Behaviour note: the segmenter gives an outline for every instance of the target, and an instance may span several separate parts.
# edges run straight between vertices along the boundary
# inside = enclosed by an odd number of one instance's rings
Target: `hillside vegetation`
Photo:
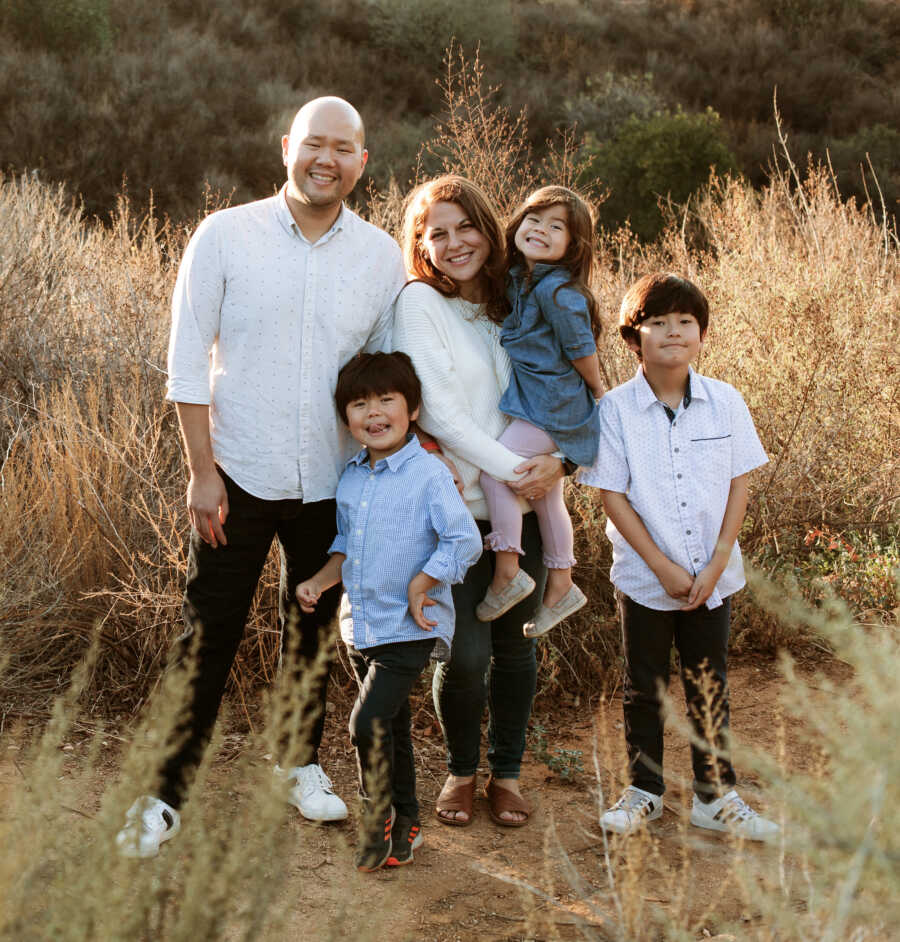
[[[372,180],[383,190],[393,174],[406,187],[421,148],[443,111],[442,90],[434,83],[452,36],[470,58],[479,45],[488,83],[500,85],[500,100],[514,112],[528,112],[528,144],[539,161],[562,132],[574,133],[584,156],[594,157],[582,183],[597,181],[611,191],[601,217],[613,229],[631,216],[634,231],[651,238],[662,227],[655,198],[669,194],[680,203],[706,179],[710,162],[721,172],[738,169],[757,187],[764,185],[775,139],[772,121],[774,88],[794,152],[802,163],[808,151],[830,161],[842,194],[865,198],[868,153],[891,210],[900,196],[900,4],[887,0],[492,0],[164,0],[150,5],[134,0],[0,0],[0,170],[37,170],[42,180],[66,182],[72,193],[83,196],[88,213],[107,218],[124,183],[140,207],[152,197],[158,212],[180,220],[193,215],[207,185],[239,201],[268,194],[282,177],[278,141],[299,104],[316,94],[337,93],[356,103],[368,122]]]
[[[139,705],[154,682],[170,638],[177,633],[188,521],[184,508],[185,473],[172,409],[163,400],[169,298],[188,229],[134,214],[122,199],[109,226],[85,220],[64,190],[25,176],[0,181],[0,557],[0,615],[9,662],[0,689],[7,702],[48,702],[100,624],[102,642],[91,684],[96,696],[126,712]],[[710,297],[713,315],[700,370],[733,383],[744,393],[771,461],[752,477],[750,510],[741,540],[752,563],[818,605],[837,594],[862,618],[877,624],[898,604],[893,571],[897,564],[898,391],[896,350],[900,304],[900,251],[880,207],[846,205],[837,198],[829,175],[819,168],[801,177],[791,163],[759,191],[741,179],[713,176],[694,201],[689,218],[676,214],[655,243],[640,243],[628,228],[601,236],[595,290],[609,319],[629,283],[649,269],[673,269],[698,281]],[[578,178],[584,166],[563,152],[543,166],[522,159],[528,131],[484,93],[476,66],[463,61],[446,91],[451,117],[443,133],[427,142],[428,158],[480,181],[507,211],[523,192],[544,179]],[[591,605],[543,647],[543,692],[572,697],[600,689],[618,652],[602,516],[595,491],[573,486],[569,494],[578,525],[579,581],[589,589]],[[276,575],[270,568],[232,679],[243,696],[274,675],[278,635],[271,629]],[[744,592],[735,605],[736,644],[770,651],[797,638]],[[628,379],[636,364],[609,323],[599,342],[602,361],[612,384]],[[371,202],[370,217],[396,233],[403,191],[396,187]]]

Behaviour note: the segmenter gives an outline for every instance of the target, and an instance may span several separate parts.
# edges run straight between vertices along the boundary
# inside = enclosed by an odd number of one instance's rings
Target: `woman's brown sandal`
[[[440,823],[448,826],[459,827],[469,826],[473,819],[473,805],[476,787],[476,779],[473,775],[471,782],[449,786],[445,784],[435,804],[435,814]],[[464,820],[454,817],[446,817],[444,813],[454,813],[463,811],[468,817]]]
[[[496,824],[506,827],[520,827],[525,825],[530,817],[531,809],[523,797],[508,789],[497,784],[492,774],[484,785],[484,792],[489,804],[489,813],[491,818]],[[523,819],[513,819],[500,817],[503,812],[508,813],[512,812],[524,815]]]

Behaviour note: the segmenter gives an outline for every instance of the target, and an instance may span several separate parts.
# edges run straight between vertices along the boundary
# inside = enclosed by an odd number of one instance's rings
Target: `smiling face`
[[[514,243],[524,259],[529,271],[538,263],[550,263],[558,261],[563,258],[571,241],[567,208],[562,204],[556,204],[541,208],[535,208],[526,212],[514,236]]]
[[[348,403],[346,409],[347,425],[355,440],[368,449],[370,463],[372,467],[378,461],[400,450],[405,445],[410,423],[418,417],[418,407],[411,414],[405,397],[401,392],[390,391],[383,393],[372,393],[352,399]]]
[[[439,201],[431,205],[425,218],[421,239],[421,246],[434,268],[449,278],[458,286],[461,298],[475,302],[483,301],[482,269],[490,254],[491,249],[489,241],[477,228],[459,203]]]
[[[693,314],[682,312],[671,312],[648,317],[634,328],[638,338],[631,337],[626,341],[631,349],[640,352],[645,370],[672,369],[685,369],[699,354],[705,334]]]
[[[367,160],[367,152],[364,148],[362,123],[357,112],[348,103],[336,98],[323,98],[309,103],[300,110],[294,120],[290,134],[282,137],[283,161],[287,169],[288,197],[303,206],[321,209],[336,208],[351,191],[361,176]]]

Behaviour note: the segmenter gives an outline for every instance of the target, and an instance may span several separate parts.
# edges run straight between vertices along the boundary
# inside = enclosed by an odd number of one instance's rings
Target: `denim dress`
[[[530,276],[524,266],[515,266],[510,270],[507,293],[512,309],[502,324],[500,339],[510,358],[512,366],[511,380],[499,404],[500,410],[511,417],[522,419],[547,432],[567,458],[579,465],[592,465],[597,455],[600,430],[598,410],[592,392],[570,361],[596,352],[596,343],[592,333],[586,299],[574,288],[561,287],[571,280],[571,274],[561,266],[535,264]]]

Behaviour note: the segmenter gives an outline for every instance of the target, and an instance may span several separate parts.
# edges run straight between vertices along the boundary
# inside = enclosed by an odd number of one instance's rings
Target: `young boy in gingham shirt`
[[[455,616],[450,585],[462,582],[467,570],[481,555],[482,537],[446,466],[427,453],[408,429],[418,415],[422,389],[408,355],[397,352],[358,355],[340,371],[335,396],[338,412],[363,449],[348,462],[337,487],[337,534],[330,548],[331,559],[315,576],[297,585],[296,594],[303,611],[312,611],[323,592],[342,580],[345,592],[341,610],[341,632],[360,691],[350,717],[351,739],[358,753],[360,794],[367,800],[356,867],[365,872],[412,862],[413,852],[422,842],[416,795],[409,695],[431,657],[447,660],[452,642]]]
[[[749,839],[770,840],[779,828],[755,812],[737,795],[734,770],[726,753],[729,716],[727,662],[731,595],[745,585],[741,554],[736,539],[746,511],[748,473],[768,461],[743,398],[731,385],[697,374],[690,365],[701,349],[708,325],[708,303],[694,284],[673,274],[651,274],[641,279],[628,290],[620,310],[620,334],[641,362],[634,377],[605,395],[600,403],[601,437],[597,462],[580,474],[580,481],[600,489],[614,554],[610,577],[616,587],[625,656],[624,720],[631,784],[601,819],[605,829],[626,834],[663,811],[663,725],[659,689],[668,685],[671,645],[677,646],[690,721],[699,740],[712,740],[713,750],[692,743],[694,790],[691,823],[700,827],[731,831]],[[702,691],[704,673],[711,680],[713,695],[708,707]]]

